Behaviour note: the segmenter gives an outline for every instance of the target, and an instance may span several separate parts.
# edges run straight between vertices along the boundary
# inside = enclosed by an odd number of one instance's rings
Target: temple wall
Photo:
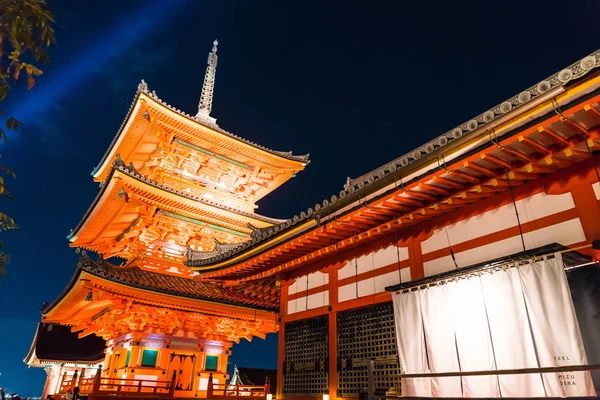
[[[231,343],[195,338],[193,334],[187,335],[181,333],[173,335],[166,335],[148,331],[141,340],[135,340],[129,334],[108,342],[106,364],[103,374],[103,378],[144,380],[143,385],[161,387],[165,381],[170,381],[176,371],[176,397],[207,397],[207,389],[209,377],[212,373],[214,384],[225,382],[229,377],[227,373],[227,366]]]
[[[449,251],[452,247],[458,267],[464,267],[521,252],[523,247],[513,201],[509,193],[503,193],[398,232],[398,236],[392,235],[331,258],[331,262],[314,266],[309,265],[286,274],[282,289],[278,389],[277,398],[320,397],[327,393],[331,399],[356,397],[359,389],[366,383],[366,368],[350,368],[352,360],[390,357],[389,364],[380,367],[379,375],[398,374],[395,336],[390,294],[384,287],[456,269]],[[582,168],[568,175],[549,177],[515,188],[514,195],[526,249],[531,249],[554,243],[573,247],[600,238],[600,186],[592,169]],[[309,339],[310,329],[302,332],[297,323],[315,324],[324,320],[327,325],[326,334],[320,339],[328,344],[327,354],[317,353],[314,339]],[[295,354],[289,350],[303,346],[307,349],[304,354]],[[377,385],[392,387],[395,382],[383,381]]]

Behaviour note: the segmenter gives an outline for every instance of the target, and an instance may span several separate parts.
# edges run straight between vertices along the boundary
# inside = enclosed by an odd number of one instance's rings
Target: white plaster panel
[[[207,390],[208,386],[208,378],[200,378],[199,383],[198,391],[199,390]]]
[[[157,381],[158,376],[152,375],[145,375],[138,374],[134,375],[134,379],[137,379],[147,381]],[[156,386],[156,382],[141,382],[141,386],[146,387],[154,387]]]
[[[287,307],[287,315],[292,314],[296,312],[296,300],[294,299],[292,300],[288,300]]]
[[[309,289],[317,287],[328,284],[328,277],[329,277],[328,273],[325,273],[318,271],[308,275],[308,285]]]
[[[313,309],[319,307],[325,306],[329,304],[329,291],[327,290],[325,291],[313,294],[308,296],[308,305],[309,309]],[[299,300],[301,299],[296,299]]]
[[[330,291],[326,290],[321,292],[313,294],[308,296],[308,308],[312,309],[330,304],[329,303],[329,292]],[[307,310],[307,297],[305,296],[299,298],[288,301],[288,306],[287,313],[288,315]]]
[[[375,269],[381,268],[398,262],[398,254],[400,257],[400,261],[407,260],[408,258],[408,248],[404,247],[397,247],[392,245],[374,252],[362,256],[357,259],[355,264],[355,259],[349,260],[343,267],[338,270],[338,280],[357,275],[356,274],[356,269],[358,269],[358,274],[371,271]]]
[[[375,284],[375,289],[376,293],[384,292],[386,287],[400,283],[399,275],[397,271],[393,271],[382,275],[377,276],[374,278]],[[401,274],[402,282],[405,283],[411,281],[411,275],[410,268],[404,268],[401,270]]]
[[[371,278],[358,281],[358,297],[362,297],[375,294],[380,293],[385,291],[385,287],[399,283],[399,278],[397,270],[389,273],[384,274]],[[354,282],[338,288],[338,301],[343,302],[357,298],[356,293],[356,283]],[[411,280],[410,268],[403,268],[401,271],[402,281],[407,282]]]
[[[381,249],[373,253],[374,257],[374,269],[381,268],[398,262],[398,254],[400,257],[400,261],[408,259],[408,248],[406,247],[389,246],[389,247]]]
[[[317,271],[308,275],[308,288],[310,289],[328,284],[328,273],[324,273],[319,271]],[[296,293],[302,292],[307,290],[307,281],[306,274],[296,279],[294,283],[288,286],[288,296]]]
[[[600,183],[594,183],[592,186],[597,200],[600,200]]]
[[[293,281],[295,282],[288,286],[288,295],[295,294],[297,291],[297,281]]]
[[[538,247],[555,242],[564,245],[568,245],[586,240],[579,218],[576,218],[547,227],[523,234],[526,248],[529,249]],[[517,253],[523,250],[520,235],[454,254],[459,267],[463,267]],[[425,276],[429,276],[448,271],[455,268],[450,255],[433,260],[424,263],[424,270]]]
[[[447,230],[450,241],[453,245],[467,241],[513,227],[518,226],[513,204],[511,203],[490,211],[472,217],[447,226]],[[516,202],[521,223],[527,223],[559,212],[568,210],[575,207],[571,194],[567,193],[559,195],[548,195],[543,192]],[[432,237],[422,242],[422,250],[424,254],[448,247],[448,240],[443,228],[435,231]]]

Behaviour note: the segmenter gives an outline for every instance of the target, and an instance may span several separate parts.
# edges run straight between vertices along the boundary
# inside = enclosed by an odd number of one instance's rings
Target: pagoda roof
[[[576,126],[559,126],[565,133],[557,134],[541,125],[534,128],[543,130],[543,135],[532,135],[515,141],[514,148],[508,147],[504,140],[524,128],[530,127],[533,122],[546,120],[550,124],[562,124],[561,118],[554,108],[571,104],[581,98],[589,98],[600,86],[600,82],[593,73],[600,67],[600,49],[566,68],[408,153],[358,178],[348,179],[342,190],[289,220],[264,229],[250,241],[210,258],[195,258],[195,252],[190,251],[186,265],[201,272],[199,279],[258,279],[267,267],[251,269],[255,274],[245,275],[242,264],[268,252],[297,238],[307,236],[336,238],[342,245],[347,234],[340,234],[332,226],[346,223],[353,226],[348,231],[363,231],[366,227],[377,226],[378,234],[405,218],[412,223],[425,220],[426,207],[422,205],[432,202],[438,216],[442,207],[452,204],[452,199],[444,199],[445,204],[434,202],[441,195],[452,194],[457,188],[461,196],[468,194],[462,190],[472,187],[489,190],[473,183],[492,183],[480,179],[493,172],[490,168],[511,168],[515,186],[524,179],[515,179],[521,169],[542,170],[534,164],[539,158],[529,156],[544,148],[567,143],[564,137],[581,133]],[[397,206],[386,206],[385,215],[392,215],[399,210],[405,210],[404,215],[396,220],[392,218],[385,224],[372,224],[387,218],[369,210],[351,222],[342,221],[343,217],[364,208],[366,203],[381,205],[393,193],[401,193],[392,200]],[[507,158],[482,154],[481,150],[496,144],[500,151],[508,154]],[[456,163],[475,155],[480,155],[485,167],[475,162]],[[435,173],[439,185],[419,181]],[[268,268],[273,273],[274,269],[282,270],[284,266],[273,261]],[[595,119],[600,116],[597,109],[593,107],[587,110]],[[512,172],[514,160],[524,166]],[[307,253],[302,259],[309,259],[316,255]],[[452,163],[460,169],[448,169]],[[351,235],[350,242],[354,244],[356,237]],[[588,85],[582,78],[590,76]],[[334,244],[323,249],[335,248]],[[590,122],[587,116],[583,123]]]
[[[54,308],[69,292],[74,285],[80,280],[82,273],[135,289],[141,289],[140,295],[144,297],[143,291],[147,291],[201,301],[249,308],[266,311],[277,311],[279,306],[279,289],[274,278],[259,285],[250,284],[233,287],[226,287],[220,282],[205,282],[177,276],[155,272],[134,267],[123,267],[112,264],[104,260],[94,261],[84,253],[79,260],[77,270],[70,283],[56,299],[42,310],[42,314],[46,314]],[[172,303],[175,309],[178,304]]]
[[[192,126],[199,126],[208,129],[215,134],[219,135],[223,138],[228,139],[231,147],[236,147],[240,145],[249,146],[256,152],[263,153],[267,153],[278,158],[301,164],[301,170],[309,161],[309,154],[303,155],[293,155],[292,152],[276,151],[252,142],[225,130],[220,127],[213,121],[205,119],[197,119],[181,110],[173,107],[162,100],[157,96],[155,91],[150,91],[147,83],[143,79],[138,86],[134,99],[121,125],[107,150],[99,163],[91,173],[96,178],[100,177],[101,172],[106,169],[106,167],[119,153],[118,149],[122,141],[126,139],[124,137],[132,117],[141,98],[151,101],[159,107],[167,110],[184,119],[186,123]]]
[[[76,236],[100,202],[113,178],[115,173],[119,173],[160,190],[214,208],[222,210],[227,212],[270,224],[278,224],[284,222],[283,220],[266,217],[258,214],[250,213],[243,211],[200,197],[173,189],[160,184],[144,177],[131,165],[127,166],[119,157],[113,163],[110,173],[106,178],[101,189],[78,225],[68,237],[70,239]]]
[[[105,341],[101,338],[93,335],[82,338],[78,338],[77,333],[71,332],[70,327],[58,324],[53,324],[39,323],[32,344],[24,362],[31,366],[41,366],[45,364],[59,363],[96,364],[102,361],[105,357]]]
[[[127,202],[121,191],[125,187],[137,196],[144,203],[165,211],[181,213],[186,217],[197,218],[208,223],[238,232],[237,235],[250,235],[255,225],[261,228],[282,223],[283,220],[270,218],[253,213],[246,212],[229,206],[168,187],[144,177],[131,165],[127,166],[121,159],[117,157],[98,194],[77,226],[68,236],[74,247],[82,247],[96,251],[98,247],[93,243],[97,240],[115,240],[134,224],[139,215],[134,206],[127,208]],[[123,214],[122,218],[117,221],[112,221],[119,214]],[[95,223],[98,226],[90,231],[91,223]],[[107,222],[106,212],[112,215]],[[104,237],[99,237],[98,229]]]

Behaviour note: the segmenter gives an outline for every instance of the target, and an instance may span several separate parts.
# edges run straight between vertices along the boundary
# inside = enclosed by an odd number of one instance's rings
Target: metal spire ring
[[[203,85],[197,113],[195,117],[197,119],[202,119],[206,120],[208,119],[214,122],[213,118],[209,116],[212,109],[212,105],[216,72],[217,62],[218,61],[217,50],[218,41],[216,39],[213,43],[212,51],[208,55],[207,66]]]

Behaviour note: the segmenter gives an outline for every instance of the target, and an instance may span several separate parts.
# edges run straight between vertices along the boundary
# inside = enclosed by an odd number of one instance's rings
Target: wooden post
[[[94,384],[93,388],[92,393],[97,394],[99,391],[100,386],[102,369],[102,365],[99,365],[97,371],[95,378]]]
[[[169,394],[172,398],[173,397],[175,389],[177,372],[176,369],[173,373],[169,390]]]
[[[60,380],[57,392],[60,393],[61,393],[63,385],[65,382],[67,376],[67,372],[65,371],[63,374],[61,379]]]
[[[78,375],[78,371],[76,369],[73,376],[71,383],[70,388],[73,389],[77,386]]]
[[[207,389],[207,398],[211,398],[213,394],[213,376],[211,372],[209,375]]]
[[[79,386],[80,392],[81,392],[82,387],[81,389],[82,384],[85,384],[85,373],[86,369],[84,368],[82,368],[78,383],[77,382],[76,387]]]
[[[265,399],[267,395],[268,394],[270,393],[270,377],[268,376],[266,376],[265,385]]]
[[[368,383],[368,395],[367,399],[370,400],[374,400],[375,388],[375,383],[373,374],[374,370],[374,360],[372,359],[370,360],[369,360],[367,365]]]

